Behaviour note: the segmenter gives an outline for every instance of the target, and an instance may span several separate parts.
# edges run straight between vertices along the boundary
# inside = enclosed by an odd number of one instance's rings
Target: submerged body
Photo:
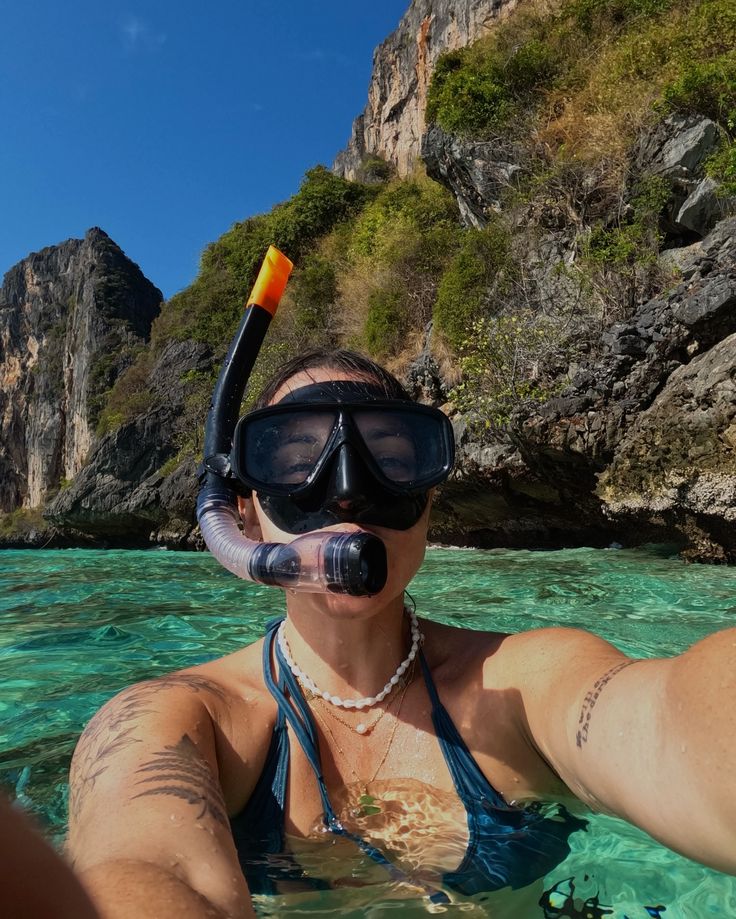
[[[540,875],[529,869],[533,849],[541,873],[559,856],[576,819],[565,817],[543,845],[532,834],[544,824],[516,802],[569,796],[627,818],[672,847],[723,870],[736,872],[736,683],[732,661],[736,630],[718,634],[673,660],[631,661],[604,640],[579,630],[547,629],[507,636],[420,622],[424,640],[418,662],[380,703],[346,710],[334,701],[373,696],[405,658],[412,637],[403,594],[424,556],[430,501],[417,509],[414,522],[402,529],[367,522],[371,498],[339,471],[345,454],[338,454],[330,478],[332,521],[323,527],[325,533],[367,531],[385,543],[388,563],[385,585],[375,597],[287,592],[286,641],[302,673],[333,697],[333,702],[285,684],[281,706],[267,684],[280,673],[277,649],[262,641],[213,662],[128,689],[99,712],[84,734],[73,761],[69,848],[104,916],[248,916],[251,898],[240,861],[248,874],[266,826],[292,851],[280,880],[287,882],[306,867],[319,883],[320,869],[300,862],[300,839],[306,853],[315,839],[329,851],[335,836],[324,829],[331,810],[344,831],[339,843],[359,852],[373,846],[410,889],[449,896],[527,884]],[[474,833],[483,812],[497,809],[496,828],[510,828],[520,863],[494,872],[502,858],[474,858]],[[286,544],[294,537],[265,512],[257,494],[240,502],[245,531],[253,539]],[[355,380],[355,374],[319,367],[292,376],[271,396],[274,403],[307,386]],[[283,728],[284,712],[311,726],[313,745],[300,743],[296,724]],[[263,859],[276,854],[270,841],[262,840]],[[346,884],[351,879],[326,876],[323,882]],[[444,741],[454,736],[455,757]],[[288,761],[282,754],[288,734]]]

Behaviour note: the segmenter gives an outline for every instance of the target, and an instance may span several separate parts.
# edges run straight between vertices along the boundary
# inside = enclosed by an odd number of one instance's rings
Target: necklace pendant
[[[361,722],[356,725],[355,730],[358,734],[362,735],[368,732],[368,727],[365,723]]]

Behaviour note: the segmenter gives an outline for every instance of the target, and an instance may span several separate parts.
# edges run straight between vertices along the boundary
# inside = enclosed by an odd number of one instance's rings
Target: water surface
[[[130,683],[215,658],[259,637],[267,620],[281,613],[283,602],[278,591],[237,581],[206,554],[147,551],[0,551],[0,785],[42,820],[53,840],[62,839],[66,821],[68,765],[75,742],[86,721],[107,698]],[[420,615],[474,629],[493,629],[512,632],[551,625],[582,627],[598,633],[629,654],[641,657],[675,654],[715,630],[736,624],[736,568],[686,566],[665,547],[642,550],[570,550],[546,553],[432,549],[411,588]],[[585,898],[597,896],[613,919],[654,916],[644,908],[664,905],[663,919],[736,916],[736,880],[687,861],[651,841],[645,834],[613,818],[592,816],[588,832],[573,835],[571,856],[544,881],[546,890],[559,883],[550,916],[586,915]],[[427,915],[425,902],[384,886],[281,898],[259,904],[264,915],[295,916],[307,912],[338,916],[380,916],[400,909],[402,916]],[[519,919],[541,919],[537,890],[531,898],[511,900],[509,916]],[[468,901],[446,908],[451,913],[491,914],[488,906]],[[573,897],[564,879],[572,877],[576,886]],[[507,915],[499,905],[492,915]]]

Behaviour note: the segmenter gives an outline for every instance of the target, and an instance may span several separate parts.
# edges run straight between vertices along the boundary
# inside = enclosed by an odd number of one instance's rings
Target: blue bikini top
[[[278,714],[264,768],[248,803],[230,822],[242,870],[252,894],[272,894],[305,889],[329,889],[331,885],[321,878],[305,876],[304,868],[286,851],[284,807],[289,761],[288,725],[299,742],[316,777],[323,810],[323,823],[330,833],[351,840],[362,853],[385,868],[391,878],[423,887],[432,902],[445,902],[448,896],[440,889],[421,884],[397,866],[377,847],[344,827],[333,810],[323,776],[315,721],[297,682],[283,658],[275,638],[280,619],[269,624],[263,650],[263,670],[265,682],[278,705]],[[507,804],[484,776],[440,700],[422,651],[418,657],[431,702],[434,728],[457,793],[466,810],[469,838],[464,858],[456,870],[442,874],[442,886],[466,895],[497,890],[505,887],[521,888],[544,876],[567,856],[569,834],[585,827],[587,822],[570,814],[561,804],[541,811],[536,803],[524,808]],[[275,681],[271,665],[274,648],[279,675]]]

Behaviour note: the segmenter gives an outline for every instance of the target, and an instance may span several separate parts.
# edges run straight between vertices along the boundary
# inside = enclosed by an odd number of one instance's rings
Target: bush
[[[152,405],[153,397],[147,386],[149,374],[152,368],[153,360],[151,351],[147,350],[141,354],[138,360],[124,371],[117,379],[100,414],[96,430],[97,436],[103,436],[146,411]]]
[[[368,184],[382,183],[387,181],[392,178],[395,172],[394,166],[377,154],[368,154],[362,161],[358,169],[356,178],[360,182]]]
[[[549,43],[537,38],[532,38],[514,51],[506,62],[504,77],[510,92],[517,98],[523,98],[537,90],[549,86],[556,76],[560,68],[559,53]]]
[[[28,535],[34,531],[43,531],[49,526],[44,519],[40,508],[19,508],[7,513],[0,513],[0,537],[7,538],[20,537]]]
[[[711,156],[706,164],[706,173],[720,183],[719,194],[725,196],[736,196],[736,142],[728,138],[720,146],[716,153]],[[730,121],[732,125],[736,120],[736,113]]]
[[[679,77],[665,88],[663,96],[666,103],[671,109],[684,112],[705,115],[725,125],[736,108],[736,51],[718,56],[714,60],[694,61],[687,63]]]
[[[471,327],[491,310],[494,296],[500,299],[508,292],[514,272],[514,266],[509,254],[509,239],[507,231],[498,224],[493,223],[483,230],[469,230],[465,232],[458,251],[440,280],[433,316],[436,329],[443,334],[451,348],[459,350],[467,339]]]
[[[600,225],[593,228],[587,241],[585,256],[591,261],[600,265],[618,266],[651,263],[657,256],[662,238],[659,229],[659,222],[662,211],[671,194],[670,182],[660,177],[650,176],[641,180],[632,199],[630,219],[612,227]]]
[[[566,13],[577,28],[587,36],[603,33],[613,28],[620,27],[635,19],[647,18],[670,8],[675,0],[574,0],[566,8]]]
[[[295,321],[299,329],[306,332],[329,332],[334,304],[338,294],[336,273],[332,263],[316,255],[307,258],[303,268],[292,276],[290,295],[295,307]]]
[[[365,327],[365,340],[370,353],[380,358],[396,354],[404,344],[408,325],[408,313],[406,301],[406,292],[399,287],[390,287],[376,289],[369,295],[368,310]]]
[[[433,74],[428,94],[426,113],[427,123],[436,122],[448,133],[481,137],[493,129],[498,130],[505,125],[512,111],[512,100],[502,72],[495,60],[491,59],[479,67],[466,52],[458,51],[441,58]]]
[[[463,381],[450,393],[450,398],[460,412],[466,415],[469,425],[477,437],[503,427],[509,422],[513,409],[525,402],[543,402],[556,393],[560,386],[539,372],[549,352],[563,345],[564,320],[559,317],[549,317],[528,309],[520,309],[509,315],[481,318],[473,324],[461,346],[460,367]]]
[[[397,246],[400,250],[405,248],[403,240],[416,228],[422,233],[442,227],[456,227],[458,222],[457,204],[452,194],[442,186],[427,179],[416,178],[408,180],[396,180],[383,187],[356,219],[351,234],[348,254],[351,258],[368,257],[379,262],[394,261]]]

